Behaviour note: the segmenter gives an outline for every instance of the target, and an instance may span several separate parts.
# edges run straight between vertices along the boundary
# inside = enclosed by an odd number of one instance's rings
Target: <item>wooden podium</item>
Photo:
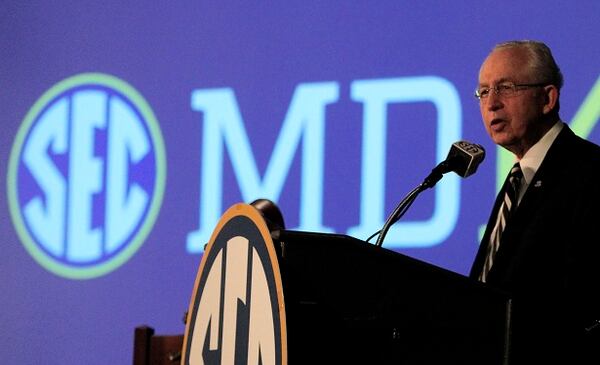
[[[189,309],[190,317],[186,328],[182,364],[451,364],[504,365],[510,363],[510,324],[511,300],[509,296],[458,274],[345,235],[295,231],[273,228],[255,207],[239,203],[226,212],[214,233],[202,259]]]

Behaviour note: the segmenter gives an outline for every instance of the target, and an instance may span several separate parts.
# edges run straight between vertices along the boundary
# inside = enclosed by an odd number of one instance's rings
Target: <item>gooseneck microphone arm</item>
[[[449,159],[447,159],[434,168],[430,174],[425,178],[423,182],[416,187],[404,197],[389,216],[381,230],[374,234],[380,233],[375,245],[379,247],[381,246],[389,228],[403,216],[421,192],[429,188],[431,188],[442,178],[444,173],[451,171]]]
[[[482,146],[465,141],[460,141],[453,144],[447,158],[436,166],[424,180],[424,181],[406,195],[389,216],[383,226],[382,229],[376,232],[367,239],[367,242],[376,235],[379,235],[375,245],[381,247],[386,235],[391,226],[401,218],[416,199],[419,194],[426,189],[434,187],[444,174],[453,171],[460,176],[465,177],[469,176],[475,172],[478,166],[483,160],[485,156],[485,151]]]
[[[460,162],[459,157],[455,156],[451,156],[436,166],[431,172],[424,180],[421,185],[423,185],[423,190],[428,188],[432,188],[443,176],[443,175],[453,170],[455,165]]]
[[[389,216],[381,230],[373,234],[367,241],[375,235],[379,234],[378,238],[375,245],[379,247],[382,246],[385,237],[390,227],[401,218],[416,199],[419,193],[428,188],[423,182],[406,195],[403,199]],[[441,179],[441,175],[436,181],[437,182]]]

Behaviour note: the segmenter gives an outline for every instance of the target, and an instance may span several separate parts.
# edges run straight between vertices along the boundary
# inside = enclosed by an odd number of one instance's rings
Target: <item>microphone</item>
[[[485,150],[481,145],[462,140],[453,143],[449,152],[445,160],[436,166],[428,177],[423,182],[424,188],[431,188],[441,179],[443,174],[453,171],[460,176],[464,178],[469,176],[476,172],[479,165],[485,158]]]
[[[373,234],[367,241],[379,233],[375,246],[382,246],[385,236],[391,225],[398,221],[406,212],[420,193],[428,188],[432,188],[443,176],[443,174],[453,171],[460,176],[464,178],[469,176],[476,172],[479,165],[485,158],[485,149],[480,145],[465,141],[458,141],[453,143],[445,160],[436,166],[425,180],[408,194],[399,204],[388,218],[381,230]]]

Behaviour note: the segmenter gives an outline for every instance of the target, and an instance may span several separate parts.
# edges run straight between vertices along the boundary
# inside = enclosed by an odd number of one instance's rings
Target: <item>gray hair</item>
[[[528,53],[529,61],[529,66],[533,74],[539,78],[538,82],[542,82],[554,85],[560,90],[563,85],[563,76],[555,60],[549,47],[542,42],[530,40],[522,40],[518,41],[509,41],[498,44],[494,47],[493,51],[500,49],[513,48],[525,49]]]

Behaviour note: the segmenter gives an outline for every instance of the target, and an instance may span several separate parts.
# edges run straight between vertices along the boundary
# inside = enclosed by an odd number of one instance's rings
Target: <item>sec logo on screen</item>
[[[141,246],[151,230],[161,206],[166,178],[166,169],[164,145],[159,125],[149,105],[137,91],[124,81],[106,74],[88,73],[77,75],[59,82],[42,95],[29,111],[23,121],[13,144],[9,163],[7,183],[11,218],[18,234],[26,249],[39,264],[56,275],[74,279],[86,279],[105,275],[125,263]]]

